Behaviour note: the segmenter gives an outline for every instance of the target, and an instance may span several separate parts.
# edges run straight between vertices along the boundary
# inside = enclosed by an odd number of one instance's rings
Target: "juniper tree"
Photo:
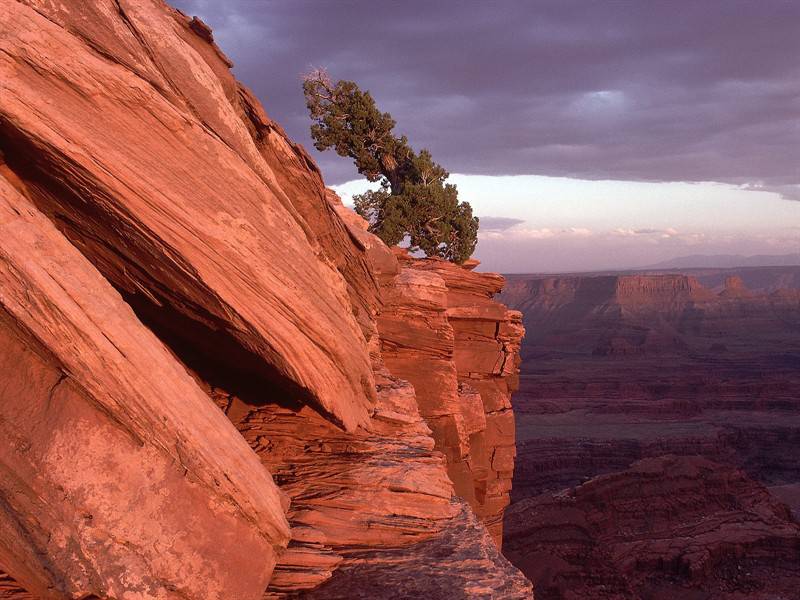
[[[370,230],[390,245],[397,245],[408,235],[411,251],[421,250],[428,256],[437,256],[460,264],[472,255],[477,242],[478,219],[472,215],[471,206],[466,202],[459,202],[456,185],[446,183],[448,172],[434,161],[427,149],[416,153],[410,146],[405,136],[397,137],[393,132],[396,123],[389,113],[381,113],[369,92],[360,90],[352,81],[332,82],[324,71],[316,70],[304,78],[303,88],[312,120],[311,134],[316,148],[321,151],[333,148],[339,155],[352,158],[358,171],[372,182],[381,181],[381,189],[354,196],[355,210],[370,222]]]

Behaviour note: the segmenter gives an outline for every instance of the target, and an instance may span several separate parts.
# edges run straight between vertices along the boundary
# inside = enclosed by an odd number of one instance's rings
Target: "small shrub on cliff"
[[[478,221],[468,203],[459,201],[456,186],[445,183],[449,173],[433,161],[427,149],[417,153],[409,146],[406,136],[397,137],[392,133],[396,124],[390,114],[380,112],[369,92],[362,92],[354,82],[346,81],[332,82],[324,71],[316,70],[304,78],[303,89],[313,123],[311,133],[316,148],[321,151],[333,148],[339,155],[352,158],[359,172],[372,182],[381,181],[381,189],[353,197],[356,211],[369,221],[371,231],[389,245],[397,245],[408,235],[411,251],[421,250],[428,256],[436,256],[461,264],[472,255],[477,242]]]

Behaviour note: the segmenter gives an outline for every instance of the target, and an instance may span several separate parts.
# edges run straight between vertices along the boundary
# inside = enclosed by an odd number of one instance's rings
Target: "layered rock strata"
[[[274,387],[313,403],[351,430],[365,421],[374,393],[374,382],[343,277],[321,241],[337,235],[307,222],[319,212],[333,218],[326,203],[308,193],[291,197],[263,154],[293,154],[294,148],[261,120],[252,99],[230,75],[228,62],[188,27],[185,18],[156,1],[76,3],[72,6],[2,0],[0,70],[4,83],[0,120],[2,150],[10,167],[23,179],[34,202],[156,328],[172,328],[175,342],[193,346],[198,363],[213,357],[259,387]],[[360,268],[351,279],[371,280],[362,261],[352,260]]]
[[[7,600],[36,600],[36,598],[21,587],[17,581],[6,572],[0,564],[0,599]]]
[[[502,538],[502,512],[509,501],[515,454],[514,417],[510,403],[511,392],[516,389],[519,347],[524,331],[521,325],[521,315],[491,299],[504,285],[500,275],[473,272],[476,262],[460,267],[436,259],[416,260],[399,251],[400,272],[378,321],[382,356],[390,371],[414,384],[421,414],[432,430],[436,445],[447,457],[448,473],[455,486],[456,494],[466,499],[500,546]]]
[[[30,592],[40,598],[82,597],[90,593],[121,597],[133,586],[145,597],[154,597],[167,587],[188,597],[249,597],[267,584],[278,553],[289,537],[281,493],[228,421],[152,332],[142,325],[112,286],[24,195],[25,191],[0,178],[0,375],[0,428],[3,442],[0,446],[0,562]]]
[[[372,576],[387,582],[411,578],[421,596],[530,598],[530,583],[500,555],[460,494],[495,532],[507,497],[513,450],[513,419],[509,403],[521,330],[518,315],[491,301],[502,279],[449,265],[398,258],[327,192],[314,162],[271,121],[249,91],[236,81],[208,26],[155,0],[64,3],[0,0],[0,79],[0,381],[0,593],[11,598],[157,598],[250,599],[294,596],[341,597],[341,586],[359,581],[365,597],[397,597],[393,586],[375,587]],[[462,429],[439,428],[424,387],[414,386],[395,370],[382,319],[398,318],[404,304],[405,328],[424,337],[404,343],[424,348],[445,340],[450,398],[441,397]],[[435,283],[435,298],[421,311],[409,291],[415,278]],[[422,323],[436,312],[442,328],[431,337]],[[429,369],[425,356],[418,355],[408,372]]]
[[[330,581],[305,597],[313,599],[340,598],[369,600],[375,598],[427,598],[447,600],[493,600],[499,598],[532,598],[530,583],[514,571],[504,567],[508,562],[501,554],[495,542],[467,505],[463,505],[455,518],[448,521],[446,526],[435,538],[415,546],[407,551],[386,552],[364,551],[354,554],[350,563],[336,572]],[[441,571],[450,571],[450,577],[440,577]]]

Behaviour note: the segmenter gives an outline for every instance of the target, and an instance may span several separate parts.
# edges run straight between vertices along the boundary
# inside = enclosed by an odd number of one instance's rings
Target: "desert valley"
[[[797,284],[800,267],[759,267],[742,269],[706,269],[675,273],[638,273],[549,276],[511,276],[500,298],[523,313],[526,336],[523,346],[520,390],[514,395],[518,449],[511,508],[506,512],[505,553],[537,586],[537,598],[791,598],[800,583],[800,471],[796,453],[800,436],[800,288]]]

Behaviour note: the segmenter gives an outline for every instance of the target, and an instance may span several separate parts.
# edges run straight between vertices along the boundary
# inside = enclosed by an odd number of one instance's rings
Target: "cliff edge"
[[[510,394],[515,388],[522,328],[519,314],[492,300],[503,278],[438,261],[418,261],[388,249],[327,191],[314,161],[271,120],[249,90],[236,81],[208,26],[155,0],[96,0],[64,3],[0,0],[0,333],[0,594],[5,598],[253,599],[304,595],[317,598],[365,597],[531,598],[531,585],[497,550],[515,455]]]

